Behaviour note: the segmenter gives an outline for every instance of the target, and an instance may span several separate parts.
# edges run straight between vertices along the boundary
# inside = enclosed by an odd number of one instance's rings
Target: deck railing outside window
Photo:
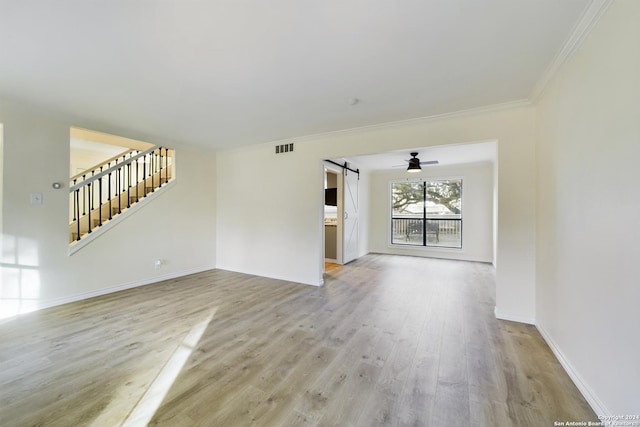
[[[444,219],[400,218],[392,217],[392,231],[393,229],[392,243],[419,246],[429,246],[450,247],[461,248],[462,234],[462,219]],[[422,233],[425,227],[426,222],[426,233]]]

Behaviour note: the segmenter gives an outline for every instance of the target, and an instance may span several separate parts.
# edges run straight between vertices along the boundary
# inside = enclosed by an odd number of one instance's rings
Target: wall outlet
[[[160,269],[161,268],[163,263],[161,259],[157,259],[154,263],[154,266],[156,270]]]

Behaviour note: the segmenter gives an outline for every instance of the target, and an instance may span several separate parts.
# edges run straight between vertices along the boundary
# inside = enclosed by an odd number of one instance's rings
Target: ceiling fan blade
[[[440,163],[436,160],[431,160],[433,161],[424,161],[420,162],[420,165],[432,165]],[[408,165],[409,164],[405,164],[403,165],[397,165],[391,166],[394,168],[407,167]],[[406,160],[404,160],[408,163],[410,161]]]

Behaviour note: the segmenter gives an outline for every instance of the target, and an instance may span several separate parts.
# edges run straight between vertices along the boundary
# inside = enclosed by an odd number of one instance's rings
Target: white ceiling
[[[355,157],[344,159],[360,168],[370,171],[381,170],[394,170],[392,169],[405,170],[408,166],[408,161],[411,157],[410,152],[418,152],[418,158],[422,161],[429,161],[438,160],[437,166],[444,166],[482,162],[495,162],[497,153],[497,141],[487,141],[474,143],[427,147],[369,155]],[[422,165],[423,170],[434,167],[436,165]]]
[[[526,99],[575,26],[591,0],[419,0],[391,1],[375,0],[327,1],[271,0],[170,0],[108,1],[86,0],[0,0],[0,98],[76,116],[80,121],[129,131],[132,135],[220,148],[238,146],[438,114]],[[361,101],[352,107],[348,101],[354,97]]]

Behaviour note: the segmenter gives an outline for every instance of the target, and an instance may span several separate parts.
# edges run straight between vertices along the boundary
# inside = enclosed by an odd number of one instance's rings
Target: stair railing
[[[92,167],[92,168],[84,171],[70,178],[70,182],[80,182],[83,180],[83,176],[91,176],[92,173],[98,173],[107,168],[113,163],[117,160],[122,161],[123,158],[127,159],[141,152],[135,149],[131,149],[121,153]]]
[[[75,240],[79,241],[83,235],[89,234],[96,228],[102,226],[103,221],[110,220],[116,215],[164,185],[171,180],[172,160],[172,150],[165,147],[155,146],[143,151],[131,150],[106,161],[90,170],[71,178],[69,190],[73,206],[70,220],[71,224],[76,223],[76,235]],[[81,226],[81,222],[86,225],[84,233]],[[98,221],[95,225],[92,221],[92,216]]]

